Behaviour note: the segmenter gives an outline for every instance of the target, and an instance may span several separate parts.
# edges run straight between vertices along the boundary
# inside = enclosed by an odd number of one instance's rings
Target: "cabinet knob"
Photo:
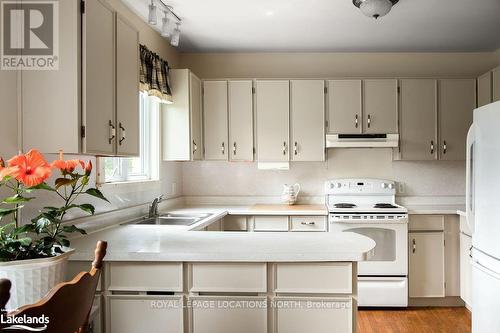
[[[435,141],[431,140],[430,145],[430,154],[433,155],[434,155],[434,142]]]
[[[109,135],[108,140],[109,144],[111,144],[113,140],[116,136],[116,129],[111,120],[110,119],[108,124],[109,128]]]
[[[233,155],[236,155],[237,151],[237,143],[235,142],[233,142]]]
[[[286,146],[286,141],[284,141],[283,144],[283,149],[282,147],[283,155],[286,155],[287,145]]]
[[[301,222],[301,225],[311,226],[315,225],[315,222]]]
[[[123,127],[121,122],[120,121],[119,126],[121,137],[119,141],[119,145],[122,145],[123,142],[126,138],[126,131],[124,127]]]
[[[447,143],[445,139],[443,142],[443,154],[446,154],[447,152]]]
[[[296,142],[294,142],[294,155],[298,155],[298,143]]]
[[[194,140],[192,141],[193,145],[193,155],[197,150],[197,145],[195,141]]]
[[[221,147],[221,151],[222,155],[225,155],[225,144],[226,143],[222,142]]]
[[[368,114],[367,119],[367,127],[370,128],[371,126],[371,116],[372,115]]]
[[[355,116],[355,128],[358,128],[359,124],[359,121],[357,113]]]
[[[416,241],[414,238],[412,241],[412,253],[416,253]]]

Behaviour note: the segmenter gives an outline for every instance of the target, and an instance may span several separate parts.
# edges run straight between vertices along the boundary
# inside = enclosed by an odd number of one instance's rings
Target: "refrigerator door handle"
[[[470,229],[472,234],[474,233],[474,171],[474,155],[475,133],[475,125],[473,124],[470,128],[467,135],[466,154],[466,215],[467,223]]]

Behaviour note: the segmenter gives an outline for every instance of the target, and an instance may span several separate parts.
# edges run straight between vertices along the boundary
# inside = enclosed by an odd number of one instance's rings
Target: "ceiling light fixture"
[[[180,28],[181,22],[177,22],[176,24],[176,28],[174,30],[172,34],[171,40],[170,42],[172,46],[176,47],[179,45],[180,39]]]
[[[156,25],[157,23],[157,7],[154,3],[154,0],[151,0],[151,4],[149,6],[148,23],[152,25]]]
[[[392,7],[400,0],[353,0],[353,4],[360,9],[363,14],[369,17],[372,17],[376,19],[380,17],[384,16],[390,12]]]
[[[162,29],[161,36],[166,37],[170,37],[170,28],[169,30],[170,21],[169,16],[168,18],[169,12],[167,11],[164,12],[164,16],[162,19]]]

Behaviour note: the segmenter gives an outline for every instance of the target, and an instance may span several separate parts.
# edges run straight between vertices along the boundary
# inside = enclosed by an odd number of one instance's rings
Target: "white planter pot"
[[[65,281],[68,258],[75,251],[72,249],[55,257],[27,260],[22,260],[10,262],[4,262],[0,263],[0,278],[5,278],[10,280],[12,284],[10,295],[10,299],[6,306],[7,309],[12,310],[27,304],[32,304],[37,302],[51,290],[56,284]]]

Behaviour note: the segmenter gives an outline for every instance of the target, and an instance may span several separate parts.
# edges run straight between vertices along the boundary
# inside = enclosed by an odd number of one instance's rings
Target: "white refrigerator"
[[[474,110],[473,123],[468,133],[467,142],[466,202],[467,220],[472,232],[472,248],[471,252],[472,268],[472,333],[479,333],[500,332],[500,101]]]

